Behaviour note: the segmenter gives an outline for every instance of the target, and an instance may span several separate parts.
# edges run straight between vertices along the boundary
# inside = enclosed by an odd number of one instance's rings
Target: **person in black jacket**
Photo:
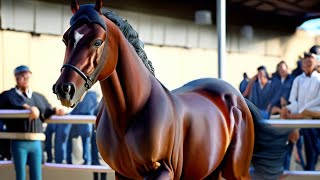
[[[52,108],[44,96],[38,93],[31,90],[29,86],[29,80],[32,74],[28,67],[23,65],[18,67],[14,70],[14,74],[16,79],[16,87],[4,92],[0,95],[0,109],[30,109],[30,114],[29,118],[23,119],[2,119],[6,127],[5,131],[8,132],[39,133],[43,133],[43,128],[42,124],[44,120],[54,114],[59,115],[63,115],[65,114],[63,109],[56,108]],[[17,180],[22,180],[26,179],[25,165],[29,164],[30,180],[38,180],[42,179],[42,172],[41,168],[42,158],[42,147],[41,140],[36,138],[35,136],[35,140],[11,140],[11,151],[15,168]]]

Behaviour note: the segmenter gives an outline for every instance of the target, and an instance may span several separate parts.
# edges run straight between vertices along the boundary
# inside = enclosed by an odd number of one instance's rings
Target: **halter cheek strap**
[[[84,86],[88,89],[90,89],[94,83],[91,77],[86,75],[85,73],[84,73],[78,68],[72,65],[68,64],[64,64],[61,69],[61,71],[65,68],[69,68],[73,70],[77,73],[83,78],[85,82]]]

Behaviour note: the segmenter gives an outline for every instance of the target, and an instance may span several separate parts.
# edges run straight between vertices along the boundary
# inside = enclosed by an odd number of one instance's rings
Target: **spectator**
[[[290,104],[285,107],[281,109],[281,117],[289,119],[300,119],[305,118],[308,116],[313,116],[313,112],[315,113],[320,112],[320,74],[315,70],[316,62],[316,58],[315,54],[311,53],[305,53],[305,56],[302,60],[302,64],[303,74],[296,77],[293,83],[289,99]],[[306,157],[306,163],[305,170],[315,170],[315,166],[317,162],[318,158],[317,159],[319,150],[317,146],[317,140],[318,138],[316,132],[318,131],[314,129],[301,129],[301,133],[304,138]],[[299,137],[298,132],[297,131],[296,139]]]
[[[90,149],[92,130],[92,124],[73,124],[71,128],[68,140],[67,153],[67,162],[68,164],[72,164],[72,139],[81,136],[83,148],[83,157],[84,163],[82,164],[91,164],[91,153]],[[94,91],[89,91],[85,96],[83,100],[76,106],[70,114],[75,115],[94,115],[97,108],[98,103],[97,100],[97,95]]]
[[[315,45],[311,47],[309,51],[311,53],[315,55],[317,60],[318,60],[316,65],[316,69],[318,72],[319,74],[320,72],[320,47],[319,45]]]
[[[267,109],[270,101],[270,96],[271,82],[269,79],[269,77],[266,69],[264,66],[260,66],[257,70],[258,70],[258,74],[252,79],[247,88],[251,88],[249,95],[249,100],[254,104],[255,104],[260,111],[264,119],[268,119],[269,118],[268,111]]]
[[[280,117],[281,107],[287,105],[287,101],[288,101],[292,85],[294,78],[293,76],[289,74],[289,69],[287,65],[284,61],[282,61],[277,64],[277,70],[273,77],[272,76],[271,87],[271,99],[269,107],[268,107],[270,115],[279,115]],[[293,146],[295,141],[291,142],[291,138],[289,138],[289,141],[287,145],[287,152],[285,158],[284,164],[284,168],[285,170],[289,170],[291,157]],[[301,161],[302,165],[304,165],[304,163],[302,159],[302,155],[300,146],[297,146]],[[288,136],[290,137],[293,136],[295,132],[294,132]],[[301,145],[301,143],[299,140],[299,145]]]
[[[10,140],[8,139],[0,139],[0,160],[11,160],[10,145]],[[5,130],[5,126],[2,120],[0,120],[0,132],[4,132]]]
[[[44,96],[36,92],[33,92],[29,86],[29,81],[31,77],[32,73],[27,66],[19,66],[14,70],[14,74],[16,79],[16,87],[4,92],[0,96],[0,109],[30,109],[30,114],[29,118],[25,119],[16,119],[4,120],[6,127],[6,132],[22,132],[43,133],[42,123],[45,119],[54,114],[59,115],[64,115],[64,110],[56,108],[52,108]],[[42,158],[42,145],[40,140],[11,140],[11,149],[16,175],[17,180],[26,180],[26,165],[29,164],[30,180],[38,180],[42,179],[42,172],[41,168]]]
[[[315,45],[311,47],[309,51],[309,52],[314,54],[318,56],[319,54],[320,56],[320,46],[319,45]],[[317,57],[316,59],[318,59]]]
[[[45,130],[46,139],[45,142],[45,150],[47,154],[47,162],[51,163],[52,161],[53,163],[52,148],[52,138],[53,134],[55,134],[54,143],[54,162],[59,164],[63,163],[63,160],[65,160],[67,155],[67,142],[69,133],[71,126],[70,124],[48,124]]]
[[[291,74],[292,76],[296,77],[303,73],[301,59],[302,61],[302,57],[300,55],[298,58],[297,65],[296,69],[293,70]]]
[[[270,94],[272,95],[268,109],[271,115],[280,114],[281,110],[281,106],[287,105],[286,104],[287,100],[288,101],[292,85],[294,78],[293,76],[289,74],[289,69],[287,65],[284,61],[280,61],[277,65],[277,69],[276,72],[272,78],[271,83],[271,87]]]
[[[247,73],[243,73],[243,79],[240,84],[239,89],[242,94],[244,93],[248,85],[249,81],[249,79]]]

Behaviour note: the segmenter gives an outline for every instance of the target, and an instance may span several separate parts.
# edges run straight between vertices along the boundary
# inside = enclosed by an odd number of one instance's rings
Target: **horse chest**
[[[117,136],[113,129],[109,129],[105,124],[106,123],[102,121],[99,125],[97,131],[97,141],[101,155],[104,160],[111,168],[120,173],[134,179],[139,179],[141,178],[138,172],[136,165],[134,164],[130,154],[128,148],[127,144],[125,142],[124,137],[121,137]]]

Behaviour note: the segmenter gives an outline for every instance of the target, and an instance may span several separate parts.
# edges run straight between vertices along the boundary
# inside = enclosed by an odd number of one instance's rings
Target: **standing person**
[[[291,103],[281,110],[282,116],[286,118],[295,119],[299,119],[304,118],[305,111],[310,112],[315,112],[315,113],[320,111],[320,75],[315,69],[317,63],[316,59],[316,55],[312,53],[305,53],[305,57],[302,61],[303,74],[302,74],[295,78],[292,87],[290,94],[289,101]]]
[[[92,124],[72,124],[68,140],[67,149],[67,162],[68,164],[72,164],[72,139],[81,136],[83,148],[83,156],[84,164],[88,165],[92,163],[91,160],[91,150],[90,150],[92,130],[93,126]],[[87,93],[82,101],[78,103],[76,107],[72,110],[70,114],[73,115],[94,115],[98,105],[97,96],[96,92],[91,91],[87,92]]]
[[[0,160],[11,160],[10,145],[10,140],[8,139],[0,139]],[[4,128],[5,126],[2,120],[0,120],[0,132],[5,132],[5,128]]]
[[[14,71],[16,82],[16,87],[4,92],[0,96],[0,109],[30,109],[30,114],[29,118],[25,119],[10,119],[4,120],[7,129],[5,130],[8,132],[18,132],[41,133],[43,132],[42,123],[45,119],[54,114],[59,115],[63,115],[64,113],[63,109],[53,108],[51,106],[43,95],[32,91],[29,85],[29,81],[31,77],[32,73],[28,67],[24,65],[17,67]],[[16,180],[26,180],[26,165],[30,166],[29,167],[30,175],[30,180],[42,180],[42,172],[41,168],[42,158],[42,145],[40,140],[11,140],[11,149],[13,161],[16,173]]]
[[[281,117],[287,119],[302,119],[307,117],[312,118],[313,114],[316,114],[320,112],[320,75],[315,69],[317,61],[316,60],[316,55],[312,53],[305,53],[305,56],[302,60],[302,65],[303,73],[294,79],[289,99],[290,104],[286,106],[281,109]],[[304,168],[306,170],[315,170],[315,167],[318,160],[319,148],[317,143],[318,139],[317,130],[315,129],[300,129],[302,134],[305,146],[306,158],[306,164]],[[300,136],[296,135],[297,139]]]
[[[311,47],[309,51],[309,53],[311,53],[315,55],[317,61],[316,65],[316,69],[319,74],[320,72],[320,47],[319,45],[315,45]]]
[[[277,65],[277,68],[276,72],[272,78],[271,83],[271,90],[270,94],[272,95],[271,98],[270,103],[268,108],[269,110],[270,115],[279,115],[280,117],[281,107],[287,105],[287,104],[292,86],[295,77],[290,74],[289,73],[289,69],[287,65],[284,61],[280,61]],[[287,145],[287,152],[285,158],[284,164],[284,168],[285,170],[289,170],[292,151],[294,144],[295,141],[291,141],[290,137],[294,135],[295,132],[293,130],[293,134],[289,136],[289,141]],[[304,163],[302,157],[301,146],[301,142],[300,140],[297,144],[298,153],[301,161],[302,166],[304,166]]]
[[[47,162],[51,163],[54,159],[54,162],[59,164],[63,163],[63,160],[65,160],[67,155],[67,144],[69,133],[71,126],[71,124],[48,124],[45,131],[46,138],[45,143],[45,150],[47,154]],[[53,159],[52,150],[52,138],[53,134],[55,134],[54,143],[54,157]]]

